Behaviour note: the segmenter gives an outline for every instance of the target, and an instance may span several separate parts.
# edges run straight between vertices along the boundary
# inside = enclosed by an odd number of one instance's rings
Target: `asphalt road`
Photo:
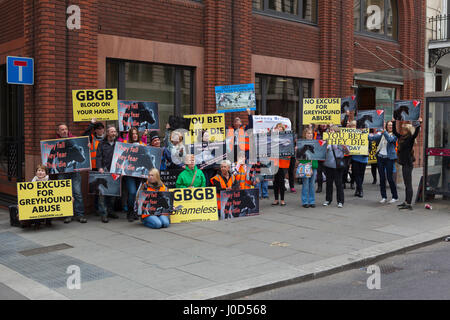
[[[367,289],[368,278],[372,276],[369,282],[373,287],[375,283],[373,273],[367,273],[366,267],[347,271],[302,283],[268,291],[245,297],[242,299],[267,300],[392,300],[398,299],[419,300],[435,299],[440,300],[450,300],[450,242],[439,242],[439,243],[385,259],[376,263],[381,272],[380,281],[380,289]]]

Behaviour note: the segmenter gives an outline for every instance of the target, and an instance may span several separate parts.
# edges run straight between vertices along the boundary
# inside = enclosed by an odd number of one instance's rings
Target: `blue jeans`
[[[315,184],[317,172],[317,169],[313,169],[313,173],[311,177],[309,178],[302,178],[302,188],[301,197],[302,203],[303,205],[308,204],[308,205],[315,204]]]
[[[127,201],[128,211],[133,210],[134,207],[137,190],[141,181],[138,177],[125,176],[125,181],[128,191],[128,199]]]
[[[391,160],[387,158],[377,157],[377,161],[379,174],[380,178],[380,191],[382,198],[387,199],[386,188],[386,175],[388,181],[393,199],[398,199],[397,189],[393,177],[393,168],[395,165],[395,160]]]
[[[268,196],[268,181],[266,180],[262,180],[261,182],[256,185],[256,186],[259,190],[259,197],[267,198]]]
[[[67,179],[71,179],[72,183],[72,190],[74,202],[73,203],[74,212],[74,216],[84,217],[84,208],[83,197],[81,189],[81,176],[79,172],[74,172],[72,173],[66,173],[58,174],[57,177],[58,180]]]
[[[99,211],[100,215],[105,216],[110,212],[114,211],[113,210],[113,206],[115,198],[116,197],[110,196],[99,196],[98,204],[99,206]]]
[[[154,229],[166,228],[169,226],[170,222],[168,217],[164,215],[160,215],[162,216],[149,216],[143,219],[143,224],[147,227]]]

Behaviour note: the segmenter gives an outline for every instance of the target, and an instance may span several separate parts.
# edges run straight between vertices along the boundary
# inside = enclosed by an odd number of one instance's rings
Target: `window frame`
[[[290,21],[299,22],[316,26],[318,25],[318,0],[314,0],[315,2],[315,15],[314,20],[316,21],[311,21],[303,18],[303,4],[305,0],[296,0],[298,4],[297,14],[291,14],[277,11],[269,8],[268,3],[269,5],[269,0],[263,0],[263,9],[257,9],[253,7],[253,1],[252,4],[252,12],[258,14]]]
[[[174,88],[174,115],[178,116],[182,116],[181,111],[182,96],[181,85],[182,80],[181,78],[182,74],[181,70],[189,70],[191,74],[190,85],[191,94],[190,103],[190,113],[193,114],[195,107],[195,80],[196,68],[189,66],[173,65],[169,64],[159,63],[144,61],[140,61],[120,59],[112,58],[107,58],[105,63],[114,63],[118,64],[118,100],[125,100],[126,90],[125,81],[126,83],[125,74],[125,63],[131,63],[153,65],[157,65],[165,67],[175,67]]]
[[[398,0],[384,0],[384,23],[383,34],[379,34],[365,30],[365,20],[366,0],[359,0],[360,4],[359,21],[359,30],[355,30],[354,33],[360,35],[378,39],[390,41],[394,42],[398,42],[399,28],[399,21],[398,4]],[[395,16],[393,13],[393,21],[396,20],[397,27],[395,35],[389,36],[387,35],[388,27],[388,13],[387,9],[388,5],[392,8],[391,1],[395,3],[396,9]]]

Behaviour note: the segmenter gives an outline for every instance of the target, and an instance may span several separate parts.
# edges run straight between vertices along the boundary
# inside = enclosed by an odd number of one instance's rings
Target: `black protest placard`
[[[130,101],[118,100],[119,120],[119,131],[128,131],[133,127],[137,127],[138,131],[142,132],[146,130],[155,130],[159,129],[159,124],[158,105],[156,102],[136,101]]]
[[[325,160],[327,148],[327,144],[325,140],[311,140],[299,139],[297,141],[296,158],[300,160]]]
[[[294,134],[290,131],[286,131],[284,132],[259,133],[252,136],[251,141],[256,143],[256,148],[257,152],[256,157],[257,160],[261,159],[274,158],[281,158],[290,157],[295,155],[294,142]]]
[[[362,111],[358,111],[357,115],[356,116],[357,128],[364,128],[373,129],[371,128],[381,129],[383,128],[384,118],[384,110],[366,110]]]
[[[233,190],[221,191],[220,195],[221,201],[220,220],[226,219],[242,217],[246,216],[259,215],[259,191],[256,187],[252,189],[239,189]]]
[[[139,194],[137,206],[138,210],[137,214],[144,217],[152,215],[158,216],[163,215],[169,215],[174,211],[173,205],[174,197],[173,192],[162,192],[142,190]]]
[[[106,173],[102,173],[94,171],[89,172],[88,186],[88,193],[93,194],[107,196],[121,196],[121,176],[117,174]]]
[[[113,158],[110,173],[113,173],[128,176],[147,178],[149,171],[153,168],[160,169],[161,163],[162,149],[160,148],[151,147],[138,144],[132,144],[117,142],[115,146]]]
[[[345,114],[348,111],[355,111],[356,109],[356,96],[354,95],[347,97],[341,99],[341,114]]]
[[[172,189],[172,188],[176,188],[176,182],[179,175],[184,169],[180,169],[172,169],[164,170],[160,171],[160,176],[161,180],[167,188]]]
[[[48,169],[49,174],[67,173],[80,171],[91,170],[91,163],[89,145],[89,137],[66,138],[62,139],[44,140],[40,142],[41,152],[41,158],[42,162]]]
[[[411,121],[418,120],[420,116],[421,102],[418,100],[399,100],[394,102],[394,109],[393,116],[394,120],[405,121]]]

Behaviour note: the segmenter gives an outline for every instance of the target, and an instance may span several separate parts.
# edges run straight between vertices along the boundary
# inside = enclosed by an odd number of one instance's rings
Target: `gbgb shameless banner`
[[[78,137],[74,138],[70,138],[49,140],[44,140],[40,142],[42,163],[48,168],[50,174],[66,173],[80,171],[91,170],[91,163],[89,147],[88,148],[89,141],[89,137]]]
[[[258,215],[259,213],[259,190],[256,188],[253,189],[221,191],[220,195],[221,199],[221,203],[220,220],[224,219],[241,217],[245,216]]]
[[[119,120],[119,131],[127,131],[133,127],[137,127],[140,132],[147,130],[155,130],[159,129],[159,124],[158,105],[156,102],[130,101],[118,100]]]
[[[163,149],[148,146],[116,142],[110,173],[145,178],[147,177],[149,172],[152,168],[157,168],[159,171],[161,164],[161,150]]]

